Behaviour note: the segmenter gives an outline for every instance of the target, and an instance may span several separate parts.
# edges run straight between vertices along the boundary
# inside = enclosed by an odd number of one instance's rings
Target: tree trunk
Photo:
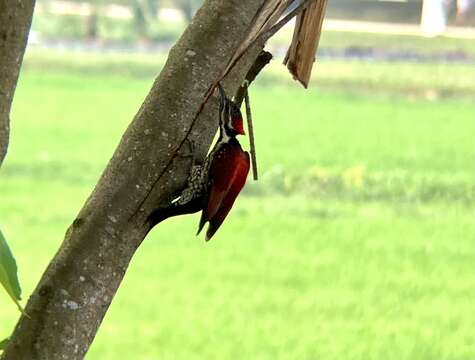
[[[0,0],[0,167],[5,157],[7,152],[9,141],[10,118],[9,116],[12,102],[25,49],[32,18],[35,0]]]
[[[145,13],[144,4],[137,0],[133,0],[131,4],[132,9],[134,29],[140,41],[148,41],[148,29],[149,25],[147,19],[147,17]]]
[[[190,140],[195,146],[196,159],[204,159],[217,127],[218,97],[212,96],[202,109],[202,104],[209,89],[222,75],[239,46],[249,32],[252,22],[265,0],[207,0],[177,43],[170,52],[167,62],[134,119],[126,131],[112,158],[90,197],[66,233],[64,241],[30,298],[25,310],[29,317],[21,316],[2,358],[28,360],[83,359],[120,284],[131,259],[147,232],[144,222],[153,209],[169,202],[185,186],[192,160],[184,155],[189,152]],[[224,85],[229,93],[234,93],[262,48],[262,42],[251,47],[225,79]]]
[[[95,41],[98,39],[99,31],[98,27],[99,13],[99,5],[96,3],[91,3],[90,6],[90,12],[87,16],[85,20],[86,24],[86,40],[91,41]]]
[[[446,16],[444,0],[424,0],[422,9],[421,18],[421,28],[424,33],[430,36],[436,36],[441,34],[445,32],[446,28]]]

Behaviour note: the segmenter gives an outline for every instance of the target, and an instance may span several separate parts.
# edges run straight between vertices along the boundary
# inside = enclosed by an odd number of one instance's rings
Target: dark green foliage
[[[21,299],[21,290],[17,274],[17,267],[15,259],[12,254],[8,245],[1,231],[0,232],[0,283],[6,291],[12,300],[13,300],[20,310],[22,310],[19,302]]]

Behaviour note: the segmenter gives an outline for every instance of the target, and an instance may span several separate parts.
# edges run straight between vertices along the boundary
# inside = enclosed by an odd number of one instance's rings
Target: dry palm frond
[[[292,42],[285,57],[284,62],[292,75],[297,80],[307,89],[310,78],[320,37],[326,4],[326,0],[315,0],[297,16],[295,26]]]

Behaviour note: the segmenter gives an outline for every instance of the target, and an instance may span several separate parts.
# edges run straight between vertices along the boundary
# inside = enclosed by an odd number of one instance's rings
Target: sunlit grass
[[[198,219],[195,215],[167,221],[153,231],[137,253],[87,359],[345,359],[470,360],[474,359],[475,327],[471,314],[475,306],[474,257],[475,212],[472,195],[455,192],[461,187],[474,188],[474,165],[475,105],[468,98],[430,99],[390,90],[381,93],[363,94],[339,88],[329,88],[318,81],[310,91],[263,80],[252,89],[261,183],[250,184],[214,240],[208,244],[194,235]],[[44,66],[46,55],[35,63],[34,53],[21,77],[12,115],[12,139],[10,153],[0,173],[0,224],[16,256],[26,299],[60,244],[66,230],[87,197],[154,79],[144,77],[141,57],[134,71],[134,58],[95,57],[82,65],[73,64],[74,57],[54,54],[53,65]],[[0,337],[7,336],[19,314],[0,291]],[[386,82],[400,66],[377,65],[356,76],[371,83],[373,77]],[[453,88],[466,82],[463,72],[454,71],[452,79],[440,79],[440,87]],[[99,74],[115,60],[117,70],[128,68],[126,76]],[[425,197],[427,186],[435,184],[441,196]],[[370,198],[360,195],[370,191],[385,191],[383,196]],[[148,75],[162,59],[148,59]],[[421,72],[432,73],[430,66],[410,64]],[[354,64],[327,63],[328,68]],[[54,64],[67,64],[56,72],[52,71]]]
[[[423,55],[446,54],[464,54],[468,56],[475,56],[475,43],[473,39],[453,38],[443,36],[429,37],[410,35],[364,33],[345,31],[323,31],[321,37],[319,45],[320,51],[331,49],[373,49],[402,54],[409,52]],[[293,28],[289,27],[283,30],[269,41],[275,46],[282,46],[287,47],[292,34]]]
[[[464,97],[473,102],[475,98],[475,67],[471,64],[432,63],[426,64],[399,61],[389,62],[326,60],[318,59],[312,76],[311,89],[332,89],[345,92],[402,96],[408,98],[420,98],[434,101],[440,98],[457,98]],[[69,75],[76,74],[76,80],[81,81],[86,76],[98,79],[108,78],[133,79],[143,79],[149,81],[155,77],[165,62],[165,56],[161,54],[142,54],[112,53],[108,54],[90,53],[80,51],[71,53],[58,51],[48,51],[31,49],[25,58],[24,71],[47,72],[63,72]],[[290,86],[298,88],[297,84],[291,78],[281,63],[281,59],[277,58],[264,70],[259,78],[260,84]],[[74,78],[67,76],[68,81],[74,82]]]

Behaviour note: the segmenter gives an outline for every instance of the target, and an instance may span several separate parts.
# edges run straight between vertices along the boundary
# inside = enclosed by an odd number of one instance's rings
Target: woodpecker
[[[166,207],[154,210],[147,219],[150,231],[155,225],[172,216],[195,213],[202,210],[197,235],[201,232],[206,222],[210,223],[205,238],[208,242],[218,229],[228,214],[245,183],[249,171],[250,161],[248,152],[244,151],[235,136],[245,135],[242,115],[237,105],[227,97],[222,86],[218,84],[220,98],[219,111],[219,138],[202,165],[193,165],[186,186],[179,198]]]

